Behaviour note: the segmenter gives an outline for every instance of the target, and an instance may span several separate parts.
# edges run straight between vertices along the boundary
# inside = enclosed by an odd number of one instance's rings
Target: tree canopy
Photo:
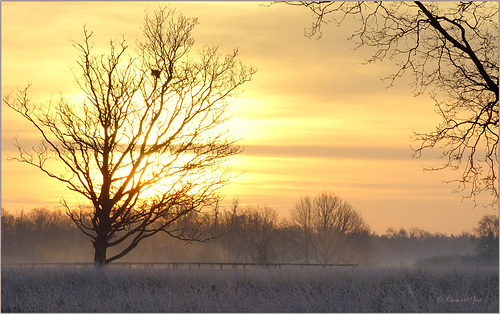
[[[66,184],[69,189],[83,196],[89,203],[91,210],[81,210],[63,201],[68,214],[81,231],[92,239],[95,250],[95,264],[102,265],[122,257],[136,247],[141,240],[162,232],[184,240],[199,240],[198,229],[185,230],[179,222],[182,217],[192,212],[199,212],[216,204],[220,197],[220,189],[229,182],[231,175],[224,161],[241,151],[236,142],[223,127],[228,118],[225,112],[232,98],[237,96],[240,86],[251,79],[256,70],[244,65],[237,59],[238,49],[226,55],[221,54],[217,47],[204,47],[197,56],[191,52],[195,42],[191,32],[198,23],[196,18],[188,18],[168,8],[162,8],[151,14],[146,14],[143,27],[143,39],[137,45],[136,53],[131,52],[125,40],[111,41],[108,54],[99,54],[92,43],[93,33],[85,27],[83,42],[74,42],[80,72],[76,80],[84,98],[77,102],[63,98],[45,105],[33,102],[29,95],[29,87],[19,92],[16,97],[9,95],[3,98],[4,103],[30,122],[37,130],[41,138],[39,146],[31,148],[17,142],[19,154],[15,159],[35,167],[49,176]],[[105,256],[108,247],[120,248],[110,257]]]

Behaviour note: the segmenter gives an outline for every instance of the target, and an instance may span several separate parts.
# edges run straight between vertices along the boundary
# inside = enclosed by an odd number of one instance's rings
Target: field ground
[[[1,312],[476,312],[499,313],[499,281],[498,268],[492,267],[460,268],[365,268],[305,269],[197,270],[127,269],[46,268],[26,268],[3,266],[1,278]]]

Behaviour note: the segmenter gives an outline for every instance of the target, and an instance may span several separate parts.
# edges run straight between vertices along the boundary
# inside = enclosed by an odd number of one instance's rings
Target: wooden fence
[[[257,263],[232,263],[226,262],[220,263],[198,262],[192,262],[188,263],[182,262],[158,262],[144,263],[122,262],[114,262],[106,266],[110,268],[137,269],[220,269],[252,269],[263,268],[286,269],[308,269],[319,268],[328,269],[339,267],[350,267],[354,269],[359,265],[353,263],[321,264],[299,263],[269,263],[265,264]],[[2,264],[2,267],[44,268],[71,267],[90,268],[95,265],[92,263],[19,263],[15,264]]]

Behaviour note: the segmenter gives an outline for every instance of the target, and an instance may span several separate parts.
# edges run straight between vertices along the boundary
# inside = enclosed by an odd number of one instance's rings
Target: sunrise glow
[[[394,67],[389,64],[362,64],[371,51],[364,49],[353,52],[353,43],[345,39],[357,25],[347,23],[341,27],[326,27],[321,39],[307,39],[303,32],[311,23],[309,11],[281,5],[264,6],[256,2],[171,2],[170,6],[190,17],[197,17],[200,23],[194,31],[196,52],[204,45],[218,45],[221,52],[228,53],[238,47],[241,61],[256,68],[257,72],[251,81],[243,87],[243,92],[228,105],[229,120],[224,126],[243,148],[243,152],[228,161],[237,175],[223,190],[226,206],[237,197],[242,205],[268,205],[286,218],[300,196],[313,196],[323,191],[333,191],[349,202],[363,215],[373,231],[383,234],[388,227],[419,227],[432,232],[458,233],[471,230],[483,215],[495,213],[493,209],[481,206],[488,201],[481,198],[476,208],[470,201],[462,202],[461,194],[452,192],[455,185],[442,183],[458,175],[450,171],[424,173],[423,168],[439,165],[439,151],[429,152],[420,159],[413,159],[410,147],[414,132],[431,131],[440,121],[436,114],[433,100],[426,93],[415,98],[408,84],[411,78],[404,77],[391,88],[379,78],[392,74]],[[124,37],[132,51],[140,32],[145,10],[153,9],[164,3],[120,2],[3,2],[2,7],[2,96],[31,83],[32,101],[42,104],[61,95],[71,100],[80,98],[74,77],[78,72],[76,53],[71,41],[82,41],[84,25],[94,32],[96,48],[107,51],[109,40]],[[13,212],[36,207],[55,208],[63,197],[75,201],[79,198],[60,183],[45,176],[36,169],[8,159],[17,155],[14,138],[29,147],[36,144],[37,133],[31,125],[2,104],[2,207]],[[198,181],[219,173],[198,174]]]

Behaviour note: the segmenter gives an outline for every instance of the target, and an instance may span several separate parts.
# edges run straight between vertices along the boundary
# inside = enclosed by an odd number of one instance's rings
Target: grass
[[[71,268],[53,269],[2,267],[2,312],[477,312],[499,312],[498,268],[486,268],[434,269],[428,268],[376,268],[297,270],[288,269],[220,270],[201,270],[91,269]]]

